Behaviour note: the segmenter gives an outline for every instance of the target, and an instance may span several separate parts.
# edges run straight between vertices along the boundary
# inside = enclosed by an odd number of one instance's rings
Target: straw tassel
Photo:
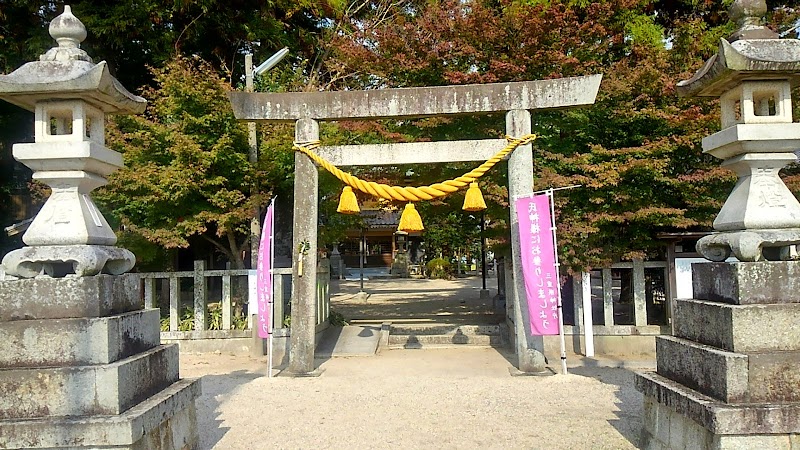
[[[356,214],[360,213],[360,210],[357,199],[351,187],[349,186],[345,186],[340,197],[339,206],[338,204],[337,212],[344,214]]]
[[[463,210],[473,212],[485,210],[487,207],[484,199],[480,190],[477,182],[471,182],[469,188],[466,193],[464,201]]]
[[[398,228],[399,231],[410,232],[408,233],[423,231],[424,229],[421,218],[413,203],[408,203],[405,208],[401,216]]]

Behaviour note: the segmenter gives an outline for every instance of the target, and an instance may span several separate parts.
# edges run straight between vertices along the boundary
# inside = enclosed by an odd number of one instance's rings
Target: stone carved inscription
[[[785,208],[787,203],[781,190],[782,183],[777,176],[778,169],[774,168],[757,168],[753,175],[753,182],[752,186],[758,196],[759,204],[760,207],[780,208]]]

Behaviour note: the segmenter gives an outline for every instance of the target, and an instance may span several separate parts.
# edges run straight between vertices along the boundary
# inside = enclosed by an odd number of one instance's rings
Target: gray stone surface
[[[743,401],[747,399],[749,383],[748,374],[748,359],[746,355],[722,351],[715,348],[694,343],[684,339],[665,336],[656,338],[657,370],[658,374],[709,396],[729,403]]]
[[[308,374],[315,370],[314,360],[316,317],[316,297],[317,293],[316,282],[318,210],[318,173],[317,168],[308,156],[296,151],[295,158],[294,209],[304,213],[295,215],[293,230],[293,243],[292,306],[291,313],[292,333],[290,339],[290,364],[287,372],[297,375]],[[302,143],[319,140],[319,122],[309,119],[297,120],[295,132],[295,140]],[[307,245],[304,253],[298,251],[303,244]]]
[[[724,129],[703,139],[704,152],[709,153],[713,150],[713,155],[722,159],[726,159],[748,153],[791,153],[797,149],[797,139],[800,135],[800,123],[781,123],[779,124],[743,124],[738,124]]]
[[[748,79],[776,79],[797,78],[796,74],[800,72],[800,41],[793,39],[773,39],[741,40],[731,43],[721,38],[718,54],[711,57],[702,68],[691,79],[677,83],[678,94],[684,96],[705,96],[718,97]]]
[[[765,403],[734,405],[727,404],[652,372],[636,373],[635,386],[647,398],[654,399],[659,403],[696,422],[711,432],[720,435],[778,434],[800,433],[800,403]]]
[[[236,118],[242,120],[292,121],[305,118],[323,119],[376,119],[392,117],[420,117],[450,114],[489,113],[499,111],[564,108],[594,103],[603,75],[591,75],[581,77],[493,84],[385,89],[356,91],[293,93],[248,93],[232,91],[228,93]]]
[[[0,322],[0,342],[3,342],[3,350],[0,354],[0,368],[47,366],[71,366],[107,364],[153,348],[160,344],[159,309],[148,309],[105,318],[86,318]]]
[[[42,278],[0,281],[0,321],[31,319],[52,319],[90,317],[102,317],[142,309],[143,303],[140,297],[140,285],[138,276],[127,274],[122,276],[101,275],[90,277]]]
[[[419,348],[444,347],[448,347],[455,344],[477,346],[482,346],[501,347],[506,345],[501,336],[485,335],[475,335],[460,333],[454,333],[449,335],[390,335],[388,342],[389,347],[404,348],[410,343],[419,344]]]
[[[743,262],[757,262],[766,260],[773,261],[790,261],[797,260],[797,251],[800,240],[800,228],[792,228],[790,229],[766,230],[756,230],[752,229],[727,232],[720,232],[705,236],[698,241],[696,246],[698,253],[710,261],[721,262],[725,261],[732,255]]]
[[[200,396],[201,388],[200,380],[185,379],[176,382],[149,398],[119,415],[63,418],[56,418],[45,421],[40,419],[0,420],[0,448],[116,448],[136,450],[172,450],[197,448],[197,434],[194,407],[195,399]]]
[[[316,348],[315,354],[317,358],[325,358],[347,356],[372,356],[376,353],[380,337],[380,327],[367,325],[354,325],[345,327],[333,326],[324,331],[320,342]]]
[[[774,150],[769,153],[750,153],[736,156],[725,160],[720,166],[736,172],[739,178],[714,222],[714,229],[718,231],[791,229],[800,226],[800,203],[780,178],[779,171],[784,167],[796,161],[798,157],[792,152],[778,152]],[[800,124],[757,124],[753,126],[781,128],[785,125],[800,125]],[[800,131],[795,138],[795,145],[800,142]]]
[[[728,351],[741,353],[763,351],[796,351],[800,350],[800,311],[800,303],[751,305],[732,305],[708,301],[685,299],[676,299],[673,305],[673,320],[675,336]]]
[[[711,263],[697,263],[692,265],[693,292],[696,299],[738,304],[800,303],[800,262],[788,261],[784,262],[774,261],[765,262]]]
[[[90,366],[0,370],[0,419],[119,414],[157,393],[178,380],[178,345],[165,345],[110,364]]]
[[[103,273],[115,275],[121,275],[133,268],[135,261],[135,256],[126,249],[105,245],[48,245],[46,246],[28,246],[10,252],[3,257],[2,264],[8,275],[25,278],[33,278],[42,275],[57,277],[73,274],[80,277],[97,275]]]
[[[486,161],[509,143],[504,139],[485,139],[479,140],[445,141],[377,144],[334,146],[323,146],[318,149],[318,154],[333,164],[339,166],[415,164],[426,163],[450,163],[462,161]]]
[[[507,340],[503,336],[500,325],[464,325],[430,324],[421,325],[405,324],[398,324],[390,326],[387,344],[394,348],[406,348],[410,344],[415,345],[419,348],[448,347],[455,345],[486,346],[500,347],[507,345]]]
[[[644,418],[641,449],[650,450],[681,449],[702,450],[760,450],[764,449],[787,450],[795,449],[800,440],[800,435],[794,433],[762,435],[741,434],[737,435],[714,435],[696,422],[659,403],[652,398],[645,396],[644,405]]]
[[[518,360],[517,368],[521,371],[534,373],[544,371],[546,367],[544,352],[544,344],[542,336],[532,336],[530,332],[531,326],[528,311],[527,298],[522,269],[521,251],[518,239],[512,239],[512,259],[505,264],[510,264],[510,271],[511,275],[507,297],[513,304],[515,343],[515,348]],[[509,198],[514,199],[518,197],[532,193],[534,188],[533,180],[530,175],[533,171],[532,145],[528,144],[518,147],[509,158],[508,166]],[[524,136],[531,133],[531,115],[529,111],[521,110],[511,110],[506,115],[506,133],[511,136]],[[509,205],[509,222],[512,236],[520,236],[519,223],[516,207],[516,202],[511,201]]]
[[[748,355],[749,363],[748,373],[749,383],[747,394],[747,402],[766,402],[775,403],[800,402],[800,356],[800,352],[775,352],[773,353],[755,353]]]

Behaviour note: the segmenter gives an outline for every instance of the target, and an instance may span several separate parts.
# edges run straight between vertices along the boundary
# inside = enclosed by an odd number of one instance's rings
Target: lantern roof
[[[107,114],[134,114],[144,112],[146,100],[129,92],[111,74],[105,61],[95,64],[86,52],[80,48],[80,44],[86,37],[86,29],[79,19],[73,15],[69,6],[65,6],[64,12],[50,23],[49,32],[58,44],[39,57],[41,60],[27,63],[8,75],[0,75],[0,98],[25,109],[33,111],[37,102],[52,100],[81,99],[91,104]]]

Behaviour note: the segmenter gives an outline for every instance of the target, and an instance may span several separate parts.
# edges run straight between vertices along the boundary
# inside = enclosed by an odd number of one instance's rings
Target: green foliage
[[[207,310],[207,314],[206,325],[209,330],[222,330],[222,309],[220,303],[209,304]]]
[[[132,92],[141,86],[151,103],[145,117],[118,117],[109,124],[108,145],[124,153],[126,165],[96,197],[112,223],[125,227],[120,243],[135,250],[140,268],[168,259],[165,249],[185,247],[197,236],[210,241],[239,268],[248,219],[271,195],[291,196],[293,163],[292,125],[260,126],[259,163],[249,164],[244,128],[230,114],[225,91],[242,80],[242,51],[251,50],[257,63],[285,44],[292,49],[292,59],[256,80],[259,91],[339,90],[532,80],[601,73],[605,76],[596,104],[580,111],[535,113],[533,128],[543,138],[535,144],[534,168],[537,188],[582,184],[583,188],[557,194],[562,262],[575,271],[628,257],[659,254],[658,232],[680,229],[708,229],[735,177],[700,151],[700,139],[718,129],[716,102],[677,98],[675,81],[688,78],[734,29],[725,12],[731,2],[620,0],[597,2],[585,0],[438,1],[371,2],[270,0],[266,2],[204,0],[189,2],[75,0],[71,5],[90,32],[83,46],[97,61],[107,60],[114,73]],[[505,133],[502,114],[477,118],[445,118],[322,125],[324,143],[339,144],[500,137]],[[0,70],[7,73],[53,46],[45,25],[63,9],[61,0],[39,4],[14,0],[0,1]],[[452,254],[462,245],[475,245],[476,225],[460,208],[458,195],[440,202],[418,205],[425,223],[428,254]],[[501,165],[480,180],[488,204],[489,240],[498,249],[508,246],[506,168]],[[321,244],[339,241],[346,229],[360,226],[356,219],[333,213],[341,184],[327,176],[320,177]],[[25,140],[20,111],[0,107],[0,152],[9,153],[10,143]],[[800,11],[793,5],[769,0],[767,21],[782,32],[795,25]],[[413,166],[415,186],[451,177],[472,165]],[[355,170],[371,180],[400,183],[407,166]],[[0,217],[7,217],[9,193],[18,191],[4,165],[0,183]],[[800,189],[797,167],[783,171],[791,189]],[[179,55],[198,55],[205,60],[184,58]]]
[[[676,97],[675,81],[688,79],[716,49],[720,38],[733,31],[722,5],[705,2],[696,10],[685,2],[669,4],[635,0],[616,0],[590,3],[561,0],[494,2],[477,0],[464,9],[462,1],[425,2],[389,21],[383,17],[365,18],[338,41],[335,56],[343,67],[369,67],[369,73],[357,80],[363,85],[396,87],[532,80],[601,73],[605,75],[596,103],[588,108],[564,112],[536,112],[532,131],[541,137],[534,144],[534,176],[537,189],[582,184],[583,188],[558,192],[556,201],[562,264],[574,271],[640,256],[657,257],[664,246],[656,237],[659,232],[684,229],[707,230],[736,177],[702,152],[699,141],[719,128],[716,102]],[[455,139],[497,137],[505,134],[502,116],[476,119],[435,118],[407,123],[416,139]],[[426,227],[425,240],[444,254],[447,236],[464,243],[473,238],[475,226],[456,210],[457,198],[444,200],[451,208],[441,217],[434,210],[444,204],[418,205]],[[502,166],[480,180],[487,202],[490,240],[500,252],[508,243],[506,219],[509,199]],[[422,167],[422,176],[444,179],[461,165],[442,168]],[[775,11],[772,18],[789,23]]]
[[[208,330],[223,330],[222,323],[222,309],[221,304],[217,303],[209,304],[206,316],[206,326]],[[195,327],[194,318],[194,310],[187,306],[182,309],[179,317],[178,326],[178,331],[194,331]],[[234,315],[231,319],[231,329],[238,330],[243,330],[247,328],[247,318],[243,315]],[[169,331],[170,317],[167,315],[160,318],[160,329],[164,332]]]
[[[649,46],[655,48],[664,46],[665,32],[662,26],[656,23],[653,16],[633,13],[632,12],[626,16],[624,14],[622,19],[625,23],[624,28],[629,39],[635,44]]]
[[[140,272],[160,271],[170,267],[172,258],[170,252],[161,246],[145,239],[142,235],[128,231],[123,231],[118,233],[116,246],[128,249],[136,256],[136,269]]]
[[[197,59],[176,58],[162,69],[153,69],[158,86],[146,92],[151,100],[145,116],[117,116],[110,127],[108,145],[123,154],[126,167],[110,176],[110,184],[97,192],[96,199],[131,232],[165,248],[185,247],[189,245],[188,237],[198,235],[210,241],[238,268],[244,268],[240,250],[243,245],[247,221],[254,213],[254,206],[262,202],[263,196],[250,194],[257,184],[257,173],[248,161],[248,146],[245,126],[234,119],[226,94],[226,86],[209,64]]]
[[[248,321],[247,317],[243,314],[239,315],[234,315],[232,318],[232,329],[239,330],[243,330],[247,329]]]
[[[330,325],[335,326],[344,326],[349,325],[344,316],[344,315],[337,311],[331,309],[329,315],[329,319]]]
[[[452,273],[453,271],[451,263],[447,260],[443,258],[435,258],[426,263],[426,271],[429,278],[436,279],[448,279],[452,278]]]

